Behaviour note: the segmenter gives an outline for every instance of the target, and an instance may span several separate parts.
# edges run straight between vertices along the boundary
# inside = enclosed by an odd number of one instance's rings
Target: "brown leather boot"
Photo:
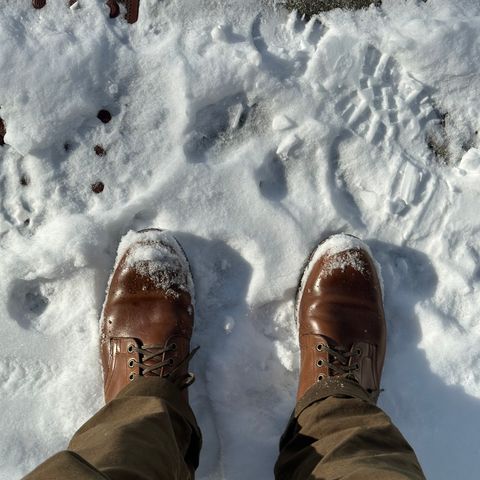
[[[188,373],[188,362],[195,350],[190,353],[190,343],[194,319],[194,297],[193,282],[187,258],[175,238],[168,232],[152,229],[139,232],[129,232],[120,243],[116,265],[110,280],[102,316],[101,339],[101,352],[104,376],[104,389],[106,402],[110,401],[127,385],[140,376],[156,376],[168,378],[186,392],[186,387],[193,382],[193,375]]]
[[[107,0],[106,3],[110,10],[109,14],[110,18],[116,18],[120,13],[120,8],[119,3],[125,3],[126,9],[126,13],[125,17],[128,23],[134,23],[138,20],[139,12],[139,8],[140,0]]]
[[[42,9],[46,4],[46,0],[32,0],[32,6],[36,9]]]
[[[355,380],[367,392],[370,399],[376,403],[380,390],[380,383],[386,347],[386,328],[383,307],[382,290],[374,262],[367,247],[358,238],[341,234],[332,236],[318,246],[312,255],[303,275],[298,292],[296,313],[299,327],[299,339],[301,355],[300,375],[297,399],[301,398],[308,389],[318,382],[319,386],[333,383],[334,378]]]

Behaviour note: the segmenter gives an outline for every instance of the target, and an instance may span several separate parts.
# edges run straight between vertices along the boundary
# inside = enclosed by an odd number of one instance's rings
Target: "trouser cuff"
[[[372,398],[355,380],[343,377],[329,377],[312,385],[298,401],[294,412],[294,416],[297,417],[309,406],[316,402],[332,396],[341,397],[347,397],[358,398],[370,403],[375,404],[374,400]]]
[[[185,399],[180,389],[176,385],[166,378],[155,376],[137,376],[134,380],[121,390],[115,398],[119,398],[135,396],[156,396],[166,400],[175,399],[175,403],[181,404],[189,408],[188,403]]]
[[[144,396],[160,398],[168,403],[169,408],[176,411],[192,428],[194,435],[191,442],[192,450],[200,452],[202,441],[202,435],[194,414],[189,404],[184,395],[179,388],[166,378],[141,376],[135,379],[119,392],[113,401],[117,399],[129,397],[140,397]],[[198,466],[198,452],[193,462],[196,469]]]

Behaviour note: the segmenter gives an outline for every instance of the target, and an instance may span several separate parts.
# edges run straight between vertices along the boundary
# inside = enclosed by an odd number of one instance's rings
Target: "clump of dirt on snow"
[[[4,122],[2,118],[0,116],[0,146],[1,146],[5,145],[4,138],[6,134],[6,127]]]

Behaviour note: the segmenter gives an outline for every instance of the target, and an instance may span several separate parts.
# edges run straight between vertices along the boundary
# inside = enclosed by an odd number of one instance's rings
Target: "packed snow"
[[[43,10],[34,10],[28,1],[3,0],[0,5],[0,115],[7,131],[0,149],[0,316],[1,320],[0,397],[2,432],[0,439],[0,478],[17,478],[66,445],[73,432],[104,404],[99,352],[99,320],[105,289],[122,236],[131,230],[155,227],[172,230],[191,262],[196,292],[196,323],[193,344],[202,346],[191,367],[198,380],[191,388],[191,401],[205,436],[198,479],[271,479],[281,433],[294,406],[299,361],[294,314],[295,293],[303,264],[318,242],[332,233],[345,232],[364,239],[382,268],[389,344],[380,403],[414,447],[428,479],[472,478],[480,469],[478,427],[480,420],[480,247],[475,236],[479,233],[480,117],[480,3],[476,0],[384,0],[382,7],[353,12],[335,10],[306,22],[268,0],[141,0],[139,22],[130,26],[121,17],[110,19],[103,0],[80,0],[70,9],[65,1],[48,0]]]

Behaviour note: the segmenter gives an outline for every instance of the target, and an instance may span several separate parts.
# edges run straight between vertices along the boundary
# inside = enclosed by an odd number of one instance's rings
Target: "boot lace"
[[[176,350],[176,343],[165,346],[157,344],[145,345],[139,347],[132,345],[131,351],[139,354],[140,361],[133,361],[141,370],[141,375],[149,374],[159,376],[163,378],[167,378],[178,387],[182,390],[188,387],[194,383],[195,377],[193,373],[180,374],[179,370],[181,366],[189,362],[201,347],[196,347],[165,374],[159,372],[164,367],[174,365],[174,360],[171,358],[167,360],[159,359],[166,353]],[[158,362],[147,364],[148,360],[156,360],[158,356]]]
[[[349,358],[360,355],[361,351],[357,349],[353,351],[341,346],[330,347],[324,344],[317,344],[317,351],[324,351],[328,353],[330,359],[331,357],[335,358],[333,362],[320,360],[317,366],[321,366],[325,365],[332,370],[335,374],[353,377],[353,373],[359,369],[359,364],[355,363],[349,366]]]

